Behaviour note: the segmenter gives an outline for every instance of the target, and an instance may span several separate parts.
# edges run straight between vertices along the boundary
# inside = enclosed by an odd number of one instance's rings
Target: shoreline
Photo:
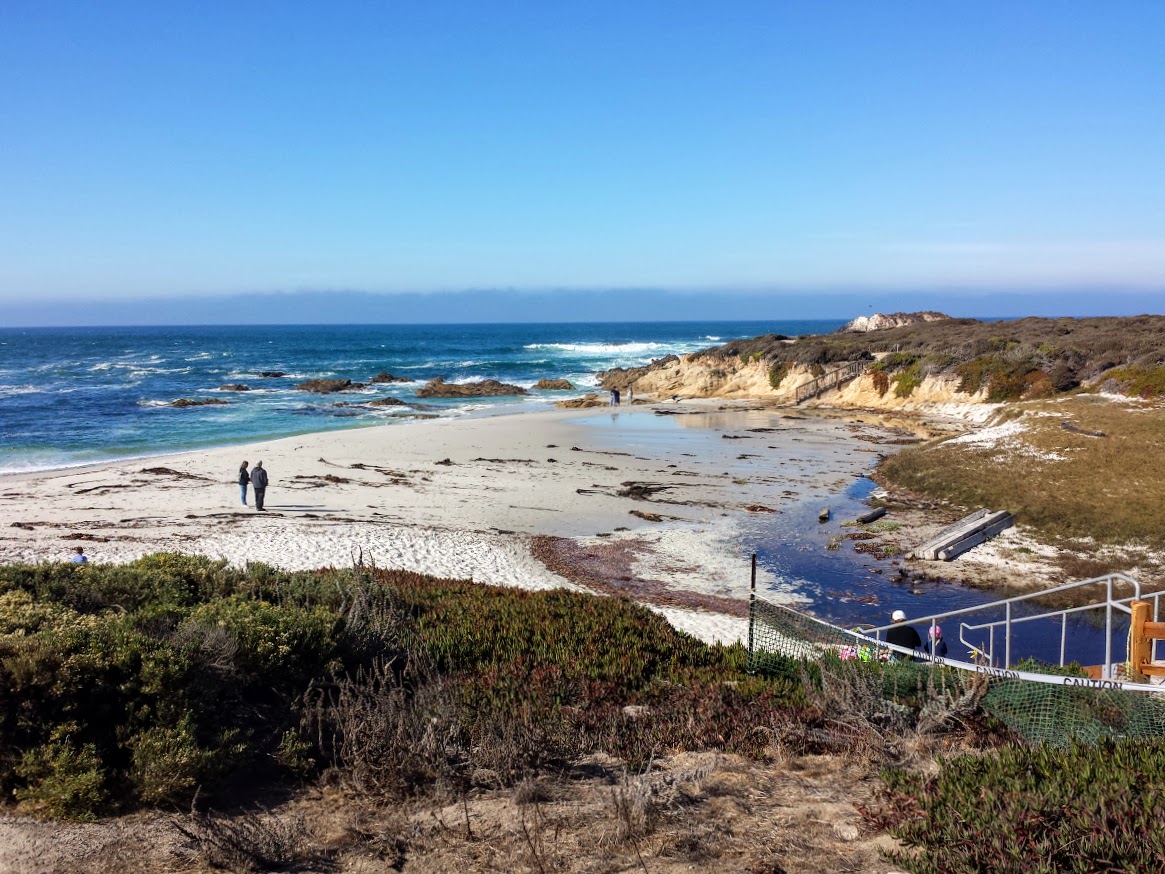
[[[626,595],[665,614],[673,624],[710,642],[743,638],[748,584],[745,556],[732,551],[735,524],[802,500],[812,500],[869,471],[868,443],[855,442],[855,429],[885,436],[877,427],[769,408],[688,401],[675,415],[655,415],[656,406],[553,410],[421,421],[406,429],[395,425],[331,430],[226,447],[0,476],[0,562],[63,560],[80,543],[96,562],[122,562],[156,551],[196,552],[236,564],[259,561],[289,570],[348,565],[359,560],[431,574],[527,588],[563,587]],[[559,574],[533,555],[537,538],[552,538],[587,552],[599,545],[629,551],[615,582],[638,584],[641,596],[621,585],[608,587],[580,572],[581,561],[565,561]],[[242,458],[263,461],[271,476],[266,514],[241,506],[235,475]]]

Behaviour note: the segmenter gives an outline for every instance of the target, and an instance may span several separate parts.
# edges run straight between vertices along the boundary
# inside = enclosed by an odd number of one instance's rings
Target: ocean
[[[0,329],[0,473],[45,469],[250,442],[322,430],[407,423],[420,417],[477,415],[542,408],[595,387],[595,373],[613,367],[639,366],[669,354],[681,354],[736,339],[775,332],[792,336],[834,331],[844,320],[815,321],[693,322],[449,325],[244,326]],[[528,397],[417,400],[416,390],[435,376],[454,383],[493,378],[532,390]],[[344,378],[363,383],[384,370],[409,382],[371,385],[361,390],[322,395],[296,389],[297,384],[311,378]],[[540,378],[566,378],[577,391],[538,391],[531,388]],[[227,404],[177,408],[170,405],[179,399],[220,399]],[[389,395],[404,405],[373,407],[362,405]],[[223,391],[222,385],[245,384],[250,391]]]

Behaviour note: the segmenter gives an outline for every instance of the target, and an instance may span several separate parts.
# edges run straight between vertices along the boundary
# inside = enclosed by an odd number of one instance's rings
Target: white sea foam
[[[666,344],[655,342],[630,342],[621,344],[599,343],[563,343],[527,344],[523,348],[529,350],[548,350],[572,353],[583,356],[604,357],[638,355],[642,355],[674,348],[674,344]]]

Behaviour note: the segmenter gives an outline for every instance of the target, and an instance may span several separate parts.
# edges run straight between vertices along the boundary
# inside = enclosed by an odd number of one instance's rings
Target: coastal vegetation
[[[1160,786],[1165,750],[1159,742],[1063,750],[1024,746],[977,708],[978,691],[911,663],[885,667],[826,658],[818,663],[779,662],[772,675],[749,675],[742,646],[709,646],[671,628],[660,616],[628,601],[566,592],[503,589],[367,567],[286,574],[258,564],[241,570],[204,558],[161,553],[127,565],[6,566],[0,573],[0,788],[26,812],[57,818],[88,819],[150,807],[195,810],[177,825],[202,863],[256,871],[312,859],[327,868],[342,851],[385,853],[384,838],[357,828],[337,846],[254,806],[257,788],[332,792],[330,804],[356,805],[367,817],[424,805],[468,804],[474,794],[511,792],[524,812],[523,868],[553,857],[571,870],[537,810],[587,777],[579,764],[601,757],[622,771],[611,785],[612,842],[606,851],[709,862],[734,844],[684,818],[732,792],[706,783],[711,766],[669,777],[658,762],[706,750],[751,763],[749,774],[778,773],[788,757],[828,753],[873,775],[884,767],[880,792],[863,807],[867,834],[888,831],[902,841],[894,861],[907,871],[968,871],[997,858],[1037,871],[1053,845],[1059,870],[1087,870],[1101,860],[1137,867],[1161,851],[1155,840],[1132,842],[1127,827],[1162,799],[1130,795],[1131,787]],[[392,844],[399,859],[424,843],[422,833],[399,824]],[[783,851],[750,847],[774,871],[803,851],[790,842]],[[940,748],[963,753],[927,766]],[[1065,811],[1065,798],[1087,798],[1088,804]],[[1025,840],[1000,843],[1020,828]],[[473,844],[466,806],[465,843]]]
[[[1144,316],[1124,318],[1053,319],[1033,318],[994,322],[958,318],[928,321],[864,333],[840,333],[789,338],[780,334],[733,341],[695,354],[702,359],[768,362],[770,374],[794,364],[826,370],[846,362],[870,360],[877,388],[884,394],[892,384],[898,397],[908,397],[926,376],[947,374],[958,376],[961,390],[973,394],[985,389],[988,401],[1005,401],[1048,397],[1099,381],[1102,376],[1108,389],[1145,397],[1165,395],[1165,316]]]
[[[1018,521],[1031,528],[1047,543],[1075,537],[1105,544],[1136,544],[1165,549],[1165,532],[1159,522],[1165,510],[1165,470],[1159,462],[1165,452],[1165,409],[1150,402],[1115,402],[1089,394],[1076,394],[1051,400],[1014,403],[1001,408],[993,424],[972,439],[941,440],[905,448],[880,462],[876,476],[880,481],[945,501],[957,508],[994,507],[1009,509]]]

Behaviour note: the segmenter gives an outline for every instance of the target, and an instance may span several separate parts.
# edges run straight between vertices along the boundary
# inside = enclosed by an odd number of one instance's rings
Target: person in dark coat
[[[948,653],[948,648],[946,643],[942,636],[942,630],[940,626],[932,625],[928,631],[928,640],[924,646],[924,651],[929,654],[939,657],[946,657]]]
[[[259,511],[264,511],[264,506],[265,493],[268,483],[268,475],[266,471],[263,467],[262,461],[258,461],[251,472],[250,477],[250,481],[253,488],[256,508]]]
[[[916,650],[922,647],[922,641],[917,631],[911,626],[906,624],[906,613],[901,610],[895,610],[892,615],[893,626],[886,633],[886,642],[907,649]],[[903,658],[903,654],[895,652],[892,657]]]
[[[239,468],[238,481],[240,487],[242,504],[246,507],[247,488],[250,481],[250,477],[248,473],[248,462],[244,460]]]

